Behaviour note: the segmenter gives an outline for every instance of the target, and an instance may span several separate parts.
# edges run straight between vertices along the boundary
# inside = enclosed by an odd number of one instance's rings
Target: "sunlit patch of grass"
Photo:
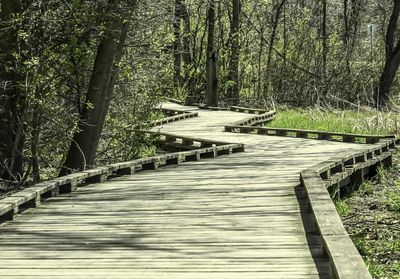
[[[371,260],[365,260],[366,264],[371,275],[375,278],[385,278],[386,270],[385,266],[381,264],[375,262]]]
[[[392,192],[390,195],[390,201],[389,203],[392,209],[398,212],[400,212],[400,192]]]
[[[369,195],[373,194],[374,190],[374,186],[372,182],[368,180],[365,180],[361,185],[358,191],[359,191],[360,194],[365,195]]]
[[[400,262],[394,260],[390,260],[390,256],[382,256],[388,253],[395,257],[400,253],[400,241],[398,240],[388,242],[387,240],[378,240],[370,239],[365,236],[363,237],[353,237],[353,241],[355,245],[360,252],[363,257],[371,275],[375,278],[387,278],[400,279]]]
[[[348,215],[350,211],[350,209],[348,205],[343,201],[340,200],[335,202],[335,206],[338,213],[341,217],[344,217]]]
[[[368,134],[398,134],[397,122],[398,122],[397,116],[391,113],[378,113],[372,110],[367,110],[359,112],[347,110],[343,111],[319,109],[291,109],[287,110],[279,110],[276,119],[267,125],[268,127],[279,128],[287,128],[313,130],[318,130],[345,133]]]
[[[397,186],[395,190],[389,193],[388,202],[387,200],[387,205],[394,211],[400,212],[400,182],[398,182],[396,186]]]
[[[386,170],[384,166],[383,165],[379,165],[377,169],[376,180],[377,178],[378,183],[382,183],[382,182],[386,175]]]

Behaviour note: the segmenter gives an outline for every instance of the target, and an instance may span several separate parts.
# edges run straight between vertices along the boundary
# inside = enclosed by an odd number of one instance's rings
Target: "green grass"
[[[393,211],[400,212],[400,181],[398,181],[396,185],[397,186],[397,190],[390,192],[389,195],[388,199],[387,204]]]
[[[365,180],[360,186],[359,190],[358,190],[361,195],[370,195],[374,193],[374,187],[373,183],[369,180]]]
[[[350,210],[349,206],[343,201],[340,200],[335,202],[335,206],[337,211],[341,217],[344,217],[349,214]]]
[[[398,120],[396,115],[391,113],[378,113],[372,110],[366,110],[361,112],[353,111],[342,111],[319,109],[307,109],[303,110],[297,109],[291,109],[287,110],[279,110],[276,119],[267,125],[268,127],[279,128],[291,128],[298,129],[319,130],[346,133],[369,134],[398,134],[397,123]]]
[[[400,263],[396,261],[387,260],[384,258],[391,258],[383,256],[389,251],[393,254],[399,253],[400,249],[400,241],[397,240],[390,242],[378,240],[373,240],[363,237],[358,237],[353,240],[356,246],[364,257],[367,266],[373,278],[387,278],[400,279]],[[365,255],[378,255],[375,257],[365,257]]]

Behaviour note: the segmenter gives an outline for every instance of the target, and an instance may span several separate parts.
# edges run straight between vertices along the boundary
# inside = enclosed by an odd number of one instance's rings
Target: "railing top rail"
[[[336,136],[347,136],[359,138],[379,138],[383,139],[388,138],[393,138],[396,136],[394,135],[383,135],[361,134],[345,133],[339,132],[333,132],[321,130],[311,130],[303,129],[285,128],[263,127],[248,126],[230,125],[226,125],[226,127],[233,128],[247,128],[257,130],[275,131],[296,132],[301,132],[311,134],[324,134]]]

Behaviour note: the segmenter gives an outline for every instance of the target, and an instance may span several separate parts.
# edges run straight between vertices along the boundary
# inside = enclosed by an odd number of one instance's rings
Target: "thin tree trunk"
[[[288,41],[287,22],[286,16],[287,12],[286,4],[285,6],[284,4],[283,11],[283,41],[284,39],[283,46],[283,51],[282,55],[283,63],[283,71],[285,76],[281,75],[282,90],[283,96],[283,100],[286,100],[286,85],[285,78],[287,71],[287,57]]]
[[[113,79],[113,73],[115,73],[115,66],[121,46],[124,42],[126,35],[127,25],[121,15],[116,15],[109,21],[106,33],[99,45],[92,74],[89,85],[79,125],[79,131],[75,133],[64,165],[60,172],[60,176],[67,174],[74,170],[84,170],[88,164],[90,167],[94,163],[96,152],[100,137],[115,81],[115,76]]]
[[[239,66],[240,44],[239,32],[240,24],[240,0],[232,0],[233,9],[231,25],[231,41],[230,39],[231,47],[231,55],[229,61],[230,70],[229,77],[231,84],[228,88],[228,98],[231,99],[231,103],[235,105],[239,104]]]
[[[272,58],[272,54],[274,49],[274,45],[276,37],[277,29],[279,24],[279,20],[281,13],[283,7],[286,1],[287,0],[282,0],[277,6],[275,16],[273,21],[272,30],[269,42],[269,47],[267,57],[267,61],[265,74],[264,91],[264,98],[267,98],[268,95],[270,90],[270,71]]]
[[[217,92],[218,88],[217,69],[217,56],[216,52],[214,48],[214,40],[215,18],[215,0],[209,0],[208,17],[208,33],[207,54],[206,73],[207,83],[206,102],[208,106],[218,106]]]
[[[349,75],[351,75],[351,64],[350,59],[351,55],[350,42],[350,29],[349,18],[348,14],[349,8],[348,9],[349,0],[343,0],[343,11],[344,27],[343,42],[345,53],[345,58],[347,73]]]
[[[322,99],[326,96],[327,92],[326,83],[327,67],[328,45],[327,23],[327,0],[321,0],[322,2],[322,19],[321,26],[322,34],[321,38],[322,50],[321,58],[322,62],[321,70],[321,80],[319,85],[319,89],[316,93],[316,105],[319,107],[321,104],[321,99]]]
[[[176,0],[177,2],[179,1],[181,22],[183,22],[183,33],[181,37],[182,41],[181,48],[182,48],[181,53],[184,64],[183,71],[184,69],[183,78],[183,82],[185,87],[188,91],[187,97],[189,97],[194,90],[193,78],[192,69],[194,67],[192,59],[191,48],[191,44],[190,40],[191,36],[190,23],[190,19],[188,11],[186,5],[185,0]],[[184,101],[189,104],[191,98],[188,98]]]
[[[264,41],[265,41],[263,37],[264,30],[262,26],[260,32],[260,46],[258,54],[258,70],[257,89],[257,99],[261,99],[261,84],[262,74],[261,65],[264,48]]]
[[[190,19],[185,2],[182,0],[181,5],[181,18],[184,24],[184,32],[182,40],[183,61],[184,61],[186,68],[188,68],[192,63],[191,51],[190,44],[190,36],[191,32],[190,27]]]
[[[35,183],[40,182],[40,176],[39,155],[39,147],[40,137],[41,117],[41,113],[36,109],[32,117],[32,122],[31,143],[31,158],[32,170],[33,182]]]
[[[180,88],[181,84],[181,29],[181,0],[175,0],[175,12],[173,25],[174,35],[174,43],[173,47],[174,59],[174,91]]]

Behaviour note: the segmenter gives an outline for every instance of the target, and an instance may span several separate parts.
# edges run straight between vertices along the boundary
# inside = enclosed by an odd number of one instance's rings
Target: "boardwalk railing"
[[[0,200],[0,223],[6,221],[14,219],[17,214],[21,213],[29,208],[40,206],[41,202],[47,198],[76,191],[79,185],[96,183],[106,181],[108,177],[114,174],[119,175],[129,175],[139,171],[148,170],[154,170],[162,166],[177,165],[189,161],[195,161],[206,158],[214,158],[218,156],[231,154],[244,151],[244,145],[240,144],[221,142],[196,138],[186,137],[172,134],[152,132],[147,132],[151,134],[159,136],[159,142],[164,142],[166,146],[174,142],[180,146],[183,151],[165,154],[124,162],[117,163],[72,174],[36,184],[12,195],[4,199]],[[197,113],[175,110],[166,110],[166,114],[173,115],[152,123],[158,125],[197,116]]]
[[[161,111],[168,115],[168,116],[162,119],[153,121],[150,126],[158,126],[177,121],[185,119],[193,118],[194,117],[198,117],[198,113],[196,112],[191,112],[179,110],[167,109],[163,109],[162,107]]]
[[[295,129],[281,128],[257,127],[249,126],[229,125],[225,125],[225,132],[249,133],[274,136],[292,137],[312,139],[325,140],[335,140],[344,142],[353,143],[357,142],[371,144],[379,142],[382,139],[393,138],[393,135],[384,136],[380,135],[369,135],[359,134],[341,133],[324,131]]]
[[[239,128],[243,126],[250,127],[256,125],[270,122],[274,119],[276,115],[276,111],[271,111],[264,113],[260,114],[256,114],[245,118],[239,121],[232,123],[232,125],[226,125],[225,127],[225,131],[229,132],[233,132],[228,128],[231,127],[235,127]],[[249,112],[247,113],[251,113],[253,112]]]
[[[273,112],[275,114],[277,113],[274,111],[270,111],[262,109],[257,109],[244,107],[236,106],[230,106],[229,108],[221,107],[209,106],[205,104],[201,103],[194,103],[191,105],[199,107],[201,109],[205,109],[217,111],[229,111],[227,110],[238,112],[261,115]],[[166,100],[170,102],[182,105],[184,105],[184,102],[176,99],[170,98],[163,98]]]
[[[161,149],[171,151],[175,151],[192,150],[202,148],[211,147],[215,147],[224,146],[230,144],[230,143],[198,138],[188,137],[162,132],[164,133],[151,133],[157,135],[158,135],[160,140],[158,145]]]
[[[350,184],[361,184],[365,177],[374,173],[378,164],[390,166],[392,162],[392,155],[395,151],[395,138],[390,139],[381,139],[381,143],[377,144],[365,151],[352,154],[343,154],[301,172],[300,176],[302,185],[306,191],[310,207],[314,217],[316,227],[322,239],[324,251],[330,260],[334,277],[340,279],[368,279],[372,278],[363,260],[344,227],[329,193],[328,188],[333,188],[334,192],[340,191],[340,188]]]
[[[154,170],[160,167],[170,165],[178,165],[184,162],[191,161],[195,161],[206,158],[214,158],[218,156],[244,151],[244,144],[235,144],[206,141],[197,138],[181,137],[177,135],[166,134],[160,137],[168,142],[171,138],[180,139],[187,142],[191,141],[200,145],[197,149],[160,155],[113,164],[68,175],[40,183],[12,195],[4,199],[0,200],[0,221],[14,220],[16,214],[21,213],[28,208],[40,206],[41,201],[47,198],[61,194],[73,192],[77,189],[78,184],[88,184],[106,181],[108,177],[114,173],[120,175],[133,174],[136,172],[146,170]]]
[[[333,140],[351,143],[357,142],[371,145],[363,151],[351,154],[345,153],[340,154],[329,160],[301,172],[300,176],[301,184],[304,188],[307,196],[310,208],[314,218],[316,228],[322,239],[324,253],[329,257],[333,277],[339,279],[368,279],[372,278],[360,254],[345,229],[332,200],[332,196],[340,196],[341,189],[349,184],[360,185],[367,176],[375,175],[378,164],[387,167],[392,164],[392,156],[395,151],[396,138],[392,135],[388,136],[366,135],[310,130],[258,127],[254,127],[250,119],[248,126],[237,123],[225,126],[225,132],[250,133],[264,135],[291,137],[325,140]]]
[[[180,100],[174,99],[175,98],[164,97],[165,100],[170,102],[173,103],[181,105],[184,105],[184,102]]]
[[[270,112],[270,111],[262,109],[258,109],[250,108],[235,106],[231,106],[230,109],[230,111],[240,112],[252,114],[264,114]]]

